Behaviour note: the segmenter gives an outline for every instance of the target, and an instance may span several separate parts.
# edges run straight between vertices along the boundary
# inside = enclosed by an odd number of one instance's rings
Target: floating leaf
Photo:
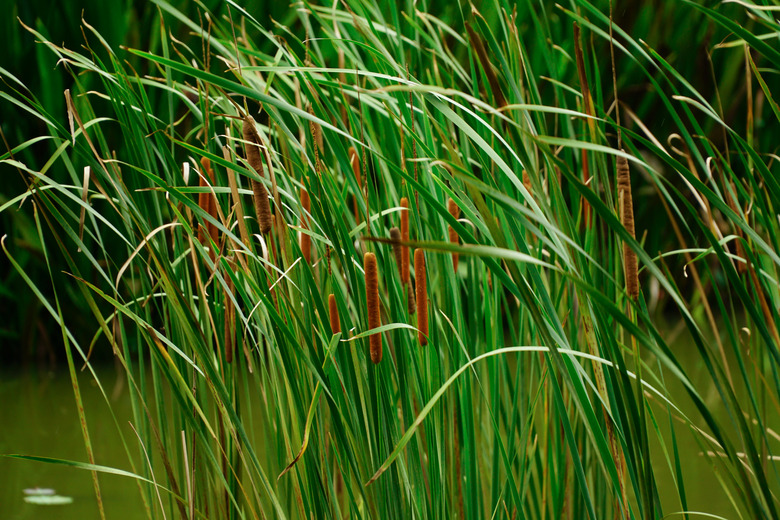
[[[52,495],[41,494],[37,495],[27,496],[24,499],[25,502],[33,504],[42,505],[62,505],[69,504],[73,502],[73,498],[59,495]]]

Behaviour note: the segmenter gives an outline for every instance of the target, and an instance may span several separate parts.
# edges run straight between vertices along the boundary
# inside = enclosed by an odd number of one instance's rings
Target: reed
[[[235,346],[235,314],[236,310],[231,298],[234,293],[235,287],[232,279],[228,275],[225,280],[227,288],[224,294],[224,334],[225,356],[225,360],[229,365],[233,361]]]
[[[335,295],[331,293],[328,298],[329,311],[329,315],[331,330],[333,334],[339,333],[341,332],[340,319],[337,303]]]
[[[455,201],[449,197],[447,207],[450,214],[455,220],[459,219],[461,210]],[[451,226],[449,226],[449,242],[457,245],[459,242],[459,238],[456,230]],[[454,270],[457,274],[459,262],[459,257],[458,253],[452,253],[452,261]]]
[[[400,274],[402,270],[402,247],[400,243],[401,239],[401,233],[398,227],[392,227],[389,231],[390,237],[392,241],[392,248],[395,261]]]
[[[368,252],[364,254],[364,263],[368,326],[369,330],[381,327],[377,261],[374,253]],[[370,356],[371,360],[374,364],[378,364],[382,358],[382,338],[381,333],[374,333],[369,336],[370,350]]]
[[[630,171],[627,158],[620,156],[617,159],[617,174],[618,196],[621,222],[632,238],[635,238],[635,233],[633,203],[631,189]],[[638,260],[635,252],[627,243],[623,243],[623,259],[625,280],[627,292],[630,298],[637,300],[639,293],[638,268]]]
[[[0,107],[23,115],[2,126],[0,164],[22,175],[0,186],[3,266],[2,294],[13,296],[8,324],[52,322],[58,352],[77,359],[87,345],[96,352],[70,383],[107,388],[96,363],[107,359],[121,366],[134,432],[119,424],[110,443],[128,456],[106,453],[103,427],[93,448],[98,460],[110,460],[139,478],[126,479],[144,518],[376,518],[631,519],[684,517],[694,511],[717,518],[780,519],[772,427],[780,407],[775,380],[780,236],[774,112],[768,86],[777,45],[761,36],[774,24],[768,14],[739,3],[671,2],[615,31],[616,61],[608,59],[606,1],[518,2],[517,14],[498,0],[477,1],[471,12],[428,3],[407,14],[402,3],[315,2],[298,9],[268,4],[288,14],[268,26],[219,1],[211,13],[199,2],[204,28],[198,32],[170,2],[160,2],[152,21],[166,26],[152,49],[130,49],[106,69],[89,50],[64,51],[33,30],[52,66],[37,67],[45,75],[90,72],[66,81],[75,91],[64,118],[47,108],[63,89],[41,98],[0,69]],[[697,78],[699,52],[662,62],[653,40],[684,50],[689,35],[666,31],[660,10],[705,28],[691,47],[702,51],[727,41],[710,65],[718,83]],[[67,455],[61,465],[101,472],[90,449]],[[213,159],[193,165],[204,180],[182,184],[182,160],[203,155]],[[633,159],[616,161],[622,135],[626,149],[642,150],[642,189]],[[762,130],[742,138],[746,89],[752,91],[753,124]],[[88,444],[94,404],[74,407]],[[634,132],[615,124],[617,88],[654,87],[619,96],[622,119]],[[679,157],[665,155],[670,131],[686,150]],[[326,159],[339,152],[344,175],[329,175]],[[19,140],[17,125],[35,120],[38,133]],[[243,114],[263,103],[263,125]],[[279,476],[280,456],[294,453],[289,471]],[[136,81],[124,58],[150,73]],[[0,336],[14,343],[25,335],[4,327]],[[219,257],[204,274],[204,250]],[[639,287],[637,255],[650,285]],[[323,131],[308,123],[314,105]],[[217,248],[208,224],[221,230]],[[64,54],[72,67],[53,67]],[[727,50],[737,40],[746,53]],[[84,34],[97,45],[94,26]],[[224,144],[220,159],[208,152]]]
[[[590,116],[594,115],[593,103],[586,72],[582,47],[580,26],[575,22],[573,25],[573,36],[575,56],[575,61],[583,99],[583,109],[586,114]],[[583,181],[587,186],[590,182],[590,167],[588,153],[587,149],[581,148],[581,164]],[[582,206],[585,228],[588,229],[591,227],[591,206],[586,200],[582,200]],[[595,139],[592,119],[588,119],[588,127],[590,131],[591,137]]]
[[[361,172],[360,158],[355,148],[351,146],[348,150],[349,159],[358,187],[358,194],[355,195],[354,202],[354,217],[357,224],[362,220],[360,216],[359,197],[363,197],[363,182]]]
[[[400,205],[402,208],[400,218],[400,224],[401,240],[405,242],[409,242],[409,213],[408,209],[409,205],[407,197],[400,198]],[[410,279],[409,254],[409,246],[401,245],[401,279],[404,284],[408,284]]]
[[[251,116],[247,116],[243,119],[242,132],[242,136],[245,143],[245,154],[247,161],[260,177],[264,178],[264,172],[263,161],[260,148],[261,139],[256,129],[254,120]],[[251,182],[252,187],[254,204],[259,228],[262,234],[267,234],[271,231],[273,219],[270,207],[269,195],[265,186],[262,182],[252,179]]]
[[[427,346],[429,329],[428,324],[428,301],[425,260],[424,251],[418,248],[414,252],[415,281],[416,287],[416,295],[417,317],[418,339],[420,346]]]
[[[217,201],[214,195],[209,191],[204,191],[199,193],[198,200],[199,207],[216,220],[217,218]],[[214,184],[215,180],[215,176],[209,159],[203,156],[200,161],[204,175],[199,176],[199,187],[209,190]],[[216,245],[219,239],[216,225],[208,221],[199,228],[199,240],[205,245],[208,243],[207,236],[211,238]]]
[[[302,207],[301,226],[304,229],[309,230],[309,217],[311,206],[310,196],[305,188],[300,188],[300,198]],[[311,264],[311,236],[305,232],[300,232],[300,246],[303,257],[307,263]]]

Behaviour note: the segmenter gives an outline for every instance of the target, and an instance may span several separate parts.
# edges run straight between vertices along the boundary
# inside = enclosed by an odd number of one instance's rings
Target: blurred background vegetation
[[[1,67],[17,78],[29,88],[45,110],[62,121],[66,120],[64,90],[73,88],[73,79],[64,70],[57,57],[24,28],[23,24],[35,29],[51,41],[70,49],[81,50],[85,43],[83,21],[95,27],[118,57],[141,75],[150,73],[149,62],[127,52],[126,48],[144,49],[159,54],[162,34],[169,35],[186,44],[196,41],[185,26],[169,16],[164,18],[158,6],[149,1],[110,1],[91,0],[58,2],[5,0],[2,4],[4,16],[0,17]],[[0,255],[0,316],[6,317],[0,322],[0,359],[5,365],[32,362],[50,365],[63,361],[60,336],[56,324],[42,308],[41,303],[11,267],[4,255]],[[29,212],[12,210],[0,212],[0,233],[21,247],[18,261],[35,282],[49,278]],[[0,102],[0,127],[6,140],[0,144],[4,153],[11,146],[48,132],[45,123],[4,98]],[[259,19],[270,25],[272,20],[295,27],[297,20],[295,13],[286,2],[249,1],[241,3]],[[69,303],[63,309],[67,322],[74,324],[73,331],[82,332],[81,340],[91,336],[92,322],[82,297],[63,286],[63,294]],[[222,0],[198,2],[175,0],[169,4],[191,19],[198,20],[206,10],[216,16],[228,16],[228,3]],[[0,163],[0,206],[24,191],[26,187],[25,178],[7,165]],[[41,168],[55,150],[48,142],[25,150],[23,160],[32,168]],[[124,155],[121,134],[108,132],[112,146],[120,156]],[[101,82],[97,77],[86,75],[81,86],[87,91]],[[110,350],[98,349],[96,359],[109,358]],[[105,59],[104,49],[92,47],[99,57]],[[11,86],[0,83],[0,92],[5,92]],[[153,99],[151,104],[159,106],[163,101]],[[60,264],[55,253],[55,266]]]
[[[125,46],[160,54],[163,33],[187,45],[201,45],[187,27],[171,16],[163,16],[157,4],[144,1],[119,1],[41,2],[5,1],[5,16],[0,17],[0,40],[3,50],[0,66],[23,81],[49,113],[66,120],[64,90],[72,88],[72,80],[54,55],[21,25],[25,24],[68,49],[81,50],[85,41],[83,21],[96,28],[119,58],[140,75],[154,74],[151,63],[125,51]],[[725,122],[734,128],[746,128],[747,101],[744,51],[741,46],[718,47],[730,34],[688,4],[661,0],[615,2],[614,23],[655,50],[677,70],[715,107],[721,107]],[[4,257],[0,256],[0,315],[6,317],[0,324],[0,356],[4,363],[33,361],[50,364],[58,359],[59,332],[51,330],[55,324]],[[618,78],[622,102],[633,109],[652,134],[663,136],[673,134],[676,123],[664,114],[660,99],[652,94],[649,83],[633,62],[618,57],[621,72]],[[18,260],[34,281],[48,278],[28,209],[0,212],[0,231],[24,249]],[[3,148],[46,133],[45,124],[5,98],[0,104],[0,125],[5,139]],[[252,1],[241,3],[258,21],[271,27],[277,22],[295,34],[306,34],[292,4],[285,2]],[[420,2],[416,8],[445,20],[456,31],[464,34],[463,19],[469,8],[466,3]],[[66,321],[75,325],[72,330],[91,336],[90,314],[76,292],[64,287]],[[206,10],[220,17],[229,18],[228,1],[206,1],[201,2],[173,1],[169,3],[192,20],[201,20]],[[23,177],[8,166],[0,163],[0,206],[27,188]],[[570,48],[570,25],[564,25],[553,2],[543,2],[544,24],[561,39],[553,44]],[[33,168],[41,167],[54,150],[48,142],[24,150],[24,162]],[[636,196],[637,230],[647,229],[647,219],[660,226],[663,216]],[[754,124],[756,139],[767,140],[778,132],[777,121],[765,122],[759,109]],[[652,233],[647,236],[646,251],[653,252],[665,250],[674,237],[668,233]],[[718,12],[738,18],[748,29],[758,28],[760,22],[746,18],[744,9],[736,5],[721,5]],[[520,9],[516,20],[521,33],[534,25],[523,5],[506,2],[507,9]],[[726,135],[710,119],[702,118],[709,139],[717,145]],[[610,51],[603,38],[589,42],[601,64]],[[570,77],[569,85],[577,86],[576,69],[561,56],[557,67]],[[122,138],[108,131],[111,146],[122,157]],[[604,67],[596,82],[607,86],[611,81],[611,71]],[[87,92],[98,78],[87,74],[81,87]],[[496,11],[481,12],[490,26],[496,22]],[[540,92],[551,104],[555,101],[550,90]],[[594,4],[607,13],[609,3],[603,0]],[[161,106],[169,100],[151,99],[152,106]],[[104,51],[93,45],[91,50],[104,59]],[[776,74],[767,74],[767,81],[776,84]],[[98,349],[99,353],[110,354],[108,349]],[[10,86],[0,84],[0,93]],[[150,94],[160,96],[159,89]]]

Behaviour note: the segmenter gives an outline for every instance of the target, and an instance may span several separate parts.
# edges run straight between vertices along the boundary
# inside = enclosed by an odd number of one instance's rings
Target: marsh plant
[[[24,27],[59,64],[51,73],[69,77],[70,89],[57,93],[62,117],[44,108],[37,93],[2,68],[2,102],[39,123],[40,135],[19,137],[4,120],[3,172],[23,178],[27,188],[2,200],[1,213],[26,217],[33,225],[2,237],[4,254],[56,324],[70,372],[86,453],[49,462],[92,472],[97,512],[105,517],[100,482],[108,472],[137,481],[138,500],[150,518],[470,518],[541,519],[780,518],[778,330],[778,129],[777,79],[780,61],[774,10],[747,2],[502,1],[436,7],[425,2],[293,3],[283,23],[229,2],[218,14],[200,6],[192,19],[162,0],[155,0],[161,31],[155,48],[114,48],[86,21],[81,48],[67,48],[47,39],[38,28]],[[133,413],[130,423],[115,422],[128,459],[122,467],[101,466],[80,394],[81,369],[103,390],[91,357],[110,352],[127,381]],[[33,279],[18,261],[32,235],[49,278]],[[90,317],[86,329],[69,320],[71,306]],[[703,486],[717,501],[692,491]]]

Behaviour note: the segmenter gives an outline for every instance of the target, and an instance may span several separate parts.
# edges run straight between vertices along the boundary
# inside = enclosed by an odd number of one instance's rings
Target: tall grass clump
[[[50,113],[34,90],[0,68],[2,103],[40,122],[41,133],[10,141],[0,163],[26,186],[0,205],[0,213],[21,212],[34,224],[32,235],[7,232],[1,243],[8,262],[52,318],[68,363],[86,455],[46,461],[92,472],[96,514],[103,514],[101,483],[111,472],[136,481],[139,506],[149,518],[474,518],[541,519],[780,518],[778,330],[780,243],[776,84],[780,63],[777,22],[766,5],[686,1],[638,9],[626,1],[485,2],[475,6],[360,2],[294,4],[285,18],[267,21],[231,2],[228,13],[189,19],[166,1],[154,1],[167,28],[159,48],[111,47],[95,26],[85,24],[83,47],[67,48],[26,27],[73,85],[58,97],[65,118]],[[90,351],[111,356],[127,381],[133,418],[117,425],[127,464],[107,468],[92,448],[91,409],[81,406],[79,368],[103,390]],[[39,245],[46,277],[30,278],[20,262],[31,239]],[[66,302],[77,299],[89,314],[88,328],[69,319]],[[36,457],[8,451],[32,464]]]

